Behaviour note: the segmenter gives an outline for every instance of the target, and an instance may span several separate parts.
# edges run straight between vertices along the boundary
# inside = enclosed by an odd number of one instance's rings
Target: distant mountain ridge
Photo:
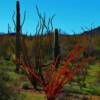
[[[92,29],[88,31],[83,32],[81,35],[100,35],[100,25],[99,27]]]
[[[14,35],[17,34],[13,32],[8,34],[9,33],[6,33],[0,32],[0,36],[10,35]]]
[[[99,27],[92,29],[88,31],[84,31],[83,33],[71,35],[67,33],[68,34],[64,33],[60,33],[60,36],[75,36],[73,35],[77,36],[80,35],[78,36],[83,35],[100,35],[100,25]],[[0,32],[0,37],[5,36],[15,36],[17,34],[13,32],[14,33],[9,33],[9,34],[2,32]]]

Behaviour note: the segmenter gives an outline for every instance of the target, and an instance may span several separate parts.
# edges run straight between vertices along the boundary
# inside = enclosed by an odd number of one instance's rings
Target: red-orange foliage
[[[32,79],[35,78],[35,79],[43,88],[43,89],[45,92],[47,96],[47,99],[50,100],[54,100],[59,92],[60,92],[65,84],[71,81],[75,74],[75,73],[79,71],[82,64],[83,62],[84,64],[85,59],[81,60],[80,63],[81,64],[76,64],[75,67],[71,68],[73,69],[68,68],[68,65],[75,59],[76,55],[77,57],[81,55],[79,54],[84,51],[87,47],[88,46],[82,47],[81,48],[79,44],[77,44],[70,54],[68,58],[65,63],[61,68],[59,66],[59,69],[56,69],[56,65],[57,61],[49,68],[50,69],[45,71],[43,76],[44,78],[43,80],[40,75],[35,71],[29,62],[25,59],[23,59],[22,63],[22,67],[27,73],[28,77],[31,83],[32,81]]]

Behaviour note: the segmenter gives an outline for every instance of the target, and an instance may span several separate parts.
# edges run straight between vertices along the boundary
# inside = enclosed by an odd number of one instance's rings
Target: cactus
[[[57,63],[56,67],[58,67],[58,65],[60,62],[60,51],[59,40],[58,29],[55,29],[54,38],[54,60],[56,61],[57,59]]]
[[[20,41],[21,37],[21,32],[20,19],[20,5],[19,1],[16,1],[16,60],[19,61],[20,61],[21,49],[21,45]],[[16,72],[19,72],[20,66],[21,65],[17,63],[16,66]]]

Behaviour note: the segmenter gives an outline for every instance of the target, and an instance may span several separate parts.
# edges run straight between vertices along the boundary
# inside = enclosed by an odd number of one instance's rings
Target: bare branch
[[[76,33],[73,29],[72,31],[75,36]]]
[[[86,25],[85,28],[85,29],[90,30]]]
[[[37,29],[36,27],[36,32],[42,35],[45,29],[47,32],[52,31],[53,31],[53,26],[52,22],[55,15],[51,16],[47,21],[46,18],[46,14],[44,12],[43,16],[39,11],[37,4],[36,7],[37,14],[39,18],[39,23],[38,24],[40,25],[36,25],[39,27]]]
[[[50,23],[51,19],[50,17],[48,20],[47,28],[48,27],[49,28]]]
[[[14,31],[16,28],[16,23],[14,18],[15,16],[15,11],[14,11],[12,16],[12,20],[14,25]]]
[[[26,18],[26,10],[24,13],[24,17],[21,25],[21,30],[25,22]]]
[[[39,35],[41,30],[41,21],[40,19],[39,24],[37,35]]]
[[[36,6],[36,10],[39,17],[40,18],[42,18],[41,13],[40,14],[37,4]]]
[[[8,35],[11,31],[11,28],[8,22]]]
[[[38,23],[36,27],[36,35],[38,33],[39,21],[38,22]]]
[[[84,29],[85,28],[81,26],[81,28],[83,31],[87,31]]]
[[[51,27],[51,31],[53,31],[53,26],[52,22],[55,16],[56,15],[53,15],[50,20]]]
[[[46,30],[48,31],[49,30],[47,25],[46,24],[46,15],[44,13],[44,17],[42,19],[43,24]]]

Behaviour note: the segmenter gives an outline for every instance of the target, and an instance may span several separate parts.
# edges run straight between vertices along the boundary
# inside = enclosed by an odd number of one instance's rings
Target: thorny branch
[[[12,16],[12,20],[14,25],[14,31],[16,28],[16,23],[14,18],[15,16],[15,11],[14,11]]]
[[[36,5],[37,14],[39,18],[39,21],[36,27],[36,35],[38,33],[43,34],[44,30],[48,31],[46,32],[53,31],[53,24],[52,23],[55,16],[56,15],[51,16],[48,20],[47,22],[45,13],[42,15],[39,11],[38,7]]]
[[[15,11],[14,11],[12,16],[12,20],[14,25],[14,32],[16,28],[16,23],[14,18],[15,16]],[[21,26],[21,30],[22,32],[22,28],[25,22],[26,18],[26,11],[24,12],[24,16]]]
[[[25,22],[26,18],[26,10],[24,13],[24,17],[21,25],[21,30]]]

